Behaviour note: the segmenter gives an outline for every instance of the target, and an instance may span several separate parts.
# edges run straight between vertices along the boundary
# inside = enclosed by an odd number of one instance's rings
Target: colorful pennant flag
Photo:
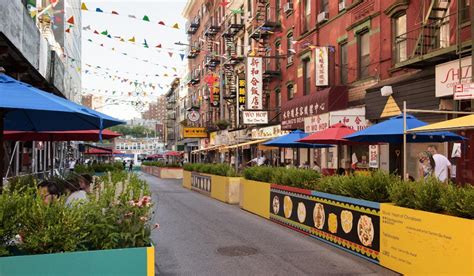
[[[101,33],[101,34],[106,36],[109,35],[107,30],[106,30],[102,32]]]
[[[234,14],[242,14],[243,13],[242,9],[230,9],[231,13]]]
[[[144,41],[143,45],[145,48],[149,48],[148,44],[145,38]]]
[[[172,28],[179,29],[178,23],[175,23],[172,27]]]
[[[151,22],[150,21],[150,20],[148,16],[146,15],[145,15],[142,20],[145,21]]]
[[[68,28],[64,31],[67,33],[70,33],[70,28]]]
[[[96,8],[96,12],[100,12],[103,13],[103,10],[99,8]]]
[[[85,3],[82,3],[81,6],[81,10],[89,11],[88,10],[88,9]]]
[[[120,15],[115,11],[110,12],[114,15]]]
[[[75,16],[71,16],[67,21],[67,23],[74,25],[75,24],[74,17]]]
[[[158,48],[162,48],[162,46],[163,45],[159,44],[155,47]]]
[[[168,52],[169,56],[172,57],[173,55],[173,53],[172,52]]]
[[[183,62],[185,55],[184,54],[180,54],[180,57]]]
[[[225,1],[220,2],[219,5],[223,7],[225,7],[229,4],[231,3],[229,2],[228,2],[224,0]]]
[[[165,23],[163,21],[159,21],[158,24],[165,26]]]
[[[128,40],[129,41],[135,43],[135,37],[133,37]]]

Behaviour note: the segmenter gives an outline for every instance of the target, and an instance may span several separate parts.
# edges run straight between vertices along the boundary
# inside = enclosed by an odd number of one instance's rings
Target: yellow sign
[[[205,130],[205,128],[189,127],[185,127],[183,130],[183,137],[186,138],[207,138],[207,133]]]
[[[380,117],[382,118],[387,117],[396,116],[400,114],[401,112],[401,111],[398,105],[392,96],[388,96],[390,97],[388,98],[385,106]]]
[[[380,243],[380,264],[388,268],[406,275],[474,275],[474,221],[450,216],[403,208],[387,204],[381,204]]]

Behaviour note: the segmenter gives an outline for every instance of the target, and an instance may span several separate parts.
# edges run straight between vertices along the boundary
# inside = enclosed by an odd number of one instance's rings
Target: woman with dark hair
[[[58,198],[59,194],[59,190],[57,186],[54,182],[46,180],[38,184],[38,188],[39,194],[42,198],[44,203],[48,204]]]
[[[82,174],[77,177],[76,180],[75,186],[78,187],[78,190],[72,192],[69,196],[66,201],[66,205],[70,206],[76,201],[83,201],[87,202],[88,200],[87,193],[89,193],[90,189],[90,185],[92,181],[92,177],[88,174]]]

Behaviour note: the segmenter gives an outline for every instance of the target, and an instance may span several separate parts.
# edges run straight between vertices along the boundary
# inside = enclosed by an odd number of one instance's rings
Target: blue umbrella
[[[331,145],[311,144],[307,143],[303,143],[297,142],[299,140],[304,138],[310,134],[308,134],[300,130],[296,130],[290,133],[271,140],[262,145],[269,146],[285,148],[324,148],[331,147]]]
[[[4,130],[19,131],[54,131],[83,130],[104,129],[116,125],[126,123],[101,113],[93,110],[54,95],[35,88],[25,83],[16,80],[3,74],[0,74],[0,111],[4,118]]]
[[[344,137],[345,139],[356,142],[377,143],[403,143],[403,115],[398,115],[380,123],[367,128]],[[407,143],[422,143],[437,142],[458,141],[463,140],[466,138],[451,132],[443,131],[445,132],[430,132],[411,134],[407,134]],[[407,130],[426,125],[428,124],[417,119],[414,116],[406,114]]]
[[[4,130],[17,131],[57,131],[102,129],[124,123],[124,122],[54,95],[35,88],[25,83],[16,80],[4,74],[0,74],[0,189],[2,185],[4,164],[3,136]],[[98,135],[101,136],[101,130]]]

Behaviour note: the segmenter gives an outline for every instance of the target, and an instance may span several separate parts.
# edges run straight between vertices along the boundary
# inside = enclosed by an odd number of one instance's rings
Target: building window
[[[252,14],[252,0],[248,0],[247,3],[247,10],[249,15],[251,16]]]
[[[406,34],[407,34],[406,14],[402,14],[395,18],[394,19],[394,35],[395,33],[394,42],[394,50],[395,58],[396,62],[401,62],[406,60],[407,58],[407,38]]]
[[[280,16],[280,7],[281,9],[280,5],[280,3],[281,5],[280,0],[275,0],[275,18],[278,23],[282,22],[281,21]]]
[[[240,24],[244,25],[242,24],[246,23],[244,22],[245,14],[245,10],[243,4],[240,8],[240,9],[242,12],[240,16]]]
[[[270,93],[266,93],[265,96],[265,106],[264,104],[265,110],[269,110],[270,108]]]
[[[276,69],[277,71],[281,70],[281,65],[280,58],[277,58],[280,56],[281,52],[281,41],[277,41],[275,44],[275,53],[276,57],[275,61],[276,65]]]
[[[324,12],[328,13],[329,11],[329,0],[320,0],[320,13]]]
[[[348,82],[348,59],[347,46],[347,42],[340,44],[340,76],[341,84],[347,84]]]
[[[293,48],[293,34],[291,31],[287,36],[287,64],[292,64],[293,62],[293,55],[295,54],[295,50]]]
[[[470,19],[470,1],[472,0],[459,0],[458,2],[460,5],[460,21],[461,23],[468,22]],[[471,23],[472,25],[472,22]]]
[[[294,95],[294,88],[293,84],[289,84],[288,86],[287,84],[287,96],[288,100],[289,100],[293,99]]]
[[[276,108],[279,109],[281,108],[281,93],[280,89],[276,89],[275,91],[276,103]]]
[[[363,79],[368,77],[369,75],[370,55],[369,38],[369,34],[368,30],[367,30],[359,34],[358,35],[358,75],[359,79]]]
[[[304,0],[304,11],[303,28],[303,33],[307,32],[309,30],[311,18],[311,0]]]
[[[303,95],[309,95],[310,93],[310,82],[311,78],[310,69],[310,59],[308,58],[303,60],[303,78],[304,76],[303,85]]]

